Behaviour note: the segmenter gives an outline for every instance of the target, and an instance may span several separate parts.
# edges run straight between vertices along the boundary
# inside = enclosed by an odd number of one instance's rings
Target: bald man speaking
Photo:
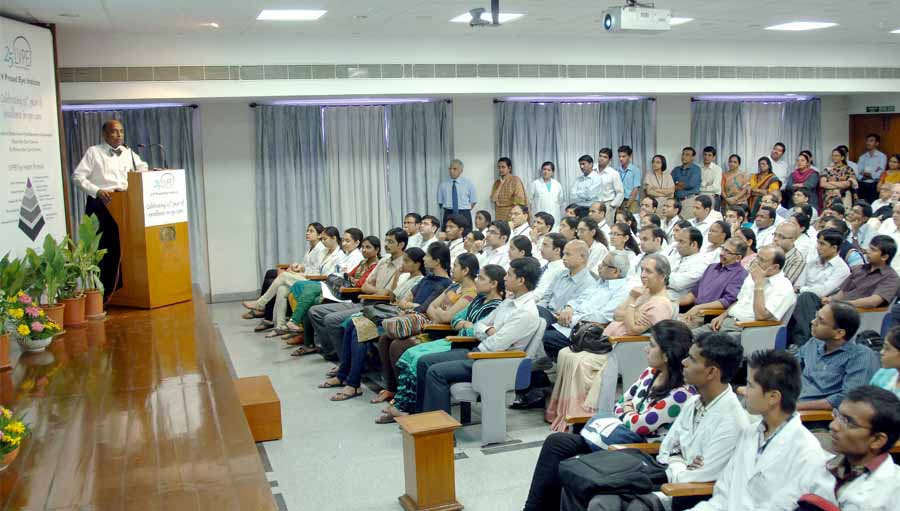
[[[94,214],[98,217],[101,234],[100,247],[108,250],[100,265],[100,276],[104,289],[104,298],[108,299],[114,290],[121,286],[121,278],[118,271],[121,253],[118,226],[106,207],[112,197],[112,192],[128,190],[127,172],[148,170],[148,166],[139,156],[124,144],[124,125],[116,120],[107,120],[102,127],[103,142],[88,149],[73,174],[73,180],[88,196],[85,212],[88,215]]]

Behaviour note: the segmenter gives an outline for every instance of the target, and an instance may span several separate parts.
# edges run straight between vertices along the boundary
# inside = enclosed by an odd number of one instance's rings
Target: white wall
[[[821,98],[822,145],[820,149],[821,153],[817,158],[817,165],[821,168],[826,162],[830,163],[830,155],[833,148],[839,145],[849,145],[849,98],[845,96],[825,96]]]
[[[680,163],[680,155],[683,147],[690,145],[691,111],[691,95],[667,95],[658,97],[656,104],[657,128],[657,153],[666,156],[669,171]]]
[[[851,96],[848,103],[848,110],[850,114],[866,114],[866,106],[894,106],[896,112],[900,113],[900,94],[863,94]]]
[[[461,159],[465,165],[465,175],[474,182],[479,195],[477,208],[491,211],[490,192],[495,176],[496,161],[495,156],[496,152],[494,134],[495,117],[492,97],[470,97],[462,96],[453,98],[453,129],[455,157]]]

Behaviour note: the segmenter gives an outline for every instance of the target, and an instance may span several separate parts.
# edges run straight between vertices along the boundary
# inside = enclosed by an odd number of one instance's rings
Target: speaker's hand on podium
[[[98,190],[96,195],[104,204],[108,204],[112,198],[112,193],[116,191],[113,189],[102,189]]]

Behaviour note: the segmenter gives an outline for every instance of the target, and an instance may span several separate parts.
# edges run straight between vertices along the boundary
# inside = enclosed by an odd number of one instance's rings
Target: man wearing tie
[[[114,120],[107,120],[102,127],[103,143],[89,147],[73,174],[73,182],[88,195],[84,214],[97,216],[101,233],[100,248],[108,251],[100,263],[100,277],[104,287],[104,295],[107,299],[114,290],[121,286],[121,279],[118,273],[121,252],[120,250],[118,226],[106,207],[112,198],[112,192],[128,190],[127,172],[147,170],[148,166],[136,153],[124,146],[124,128],[121,122]]]
[[[473,183],[462,175],[464,167],[463,162],[458,159],[453,159],[450,164],[449,169],[450,178],[438,184],[437,201],[443,212],[442,217],[442,226],[446,226],[447,219],[450,215],[459,214],[468,219],[469,225],[473,225],[471,211],[475,208],[477,201],[477,193]]]

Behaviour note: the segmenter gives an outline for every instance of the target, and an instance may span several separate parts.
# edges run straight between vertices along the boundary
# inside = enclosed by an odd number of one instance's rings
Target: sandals
[[[373,421],[377,424],[390,424],[396,422],[394,417],[388,413],[384,412]]]
[[[333,378],[337,376],[338,372],[338,366],[335,366],[327,372],[326,375],[327,378]]]
[[[303,339],[304,339],[302,335],[297,335],[299,336],[294,336],[290,338],[286,341],[286,345],[289,346],[298,346],[303,344]]]
[[[352,393],[349,393],[345,390],[339,391],[329,399],[335,402],[339,401],[343,401],[358,397],[364,394],[361,388],[353,387],[345,387],[351,389],[352,389]]]
[[[318,385],[318,388],[325,389],[339,387],[345,385],[340,380],[335,377],[331,377]],[[333,383],[333,381],[337,381],[337,383]]]
[[[243,307],[251,311],[256,312],[262,312],[262,308],[261,310],[257,305],[256,301],[244,301],[240,303]]]
[[[299,357],[311,354],[318,353],[319,349],[315,347],[302,346],[290,354],[292,355],[290,356]]]
[[[264,332],[273,328],[274,324],[271,322],[264,320],[258,324],[254,329],[254,332],[259,333]]]
[[[394,397],[395,393],[385,390],[381,390],[376,397],[370,400],[370,403],[375,404],[382,403],[390,401]]]
[[[245,313],[241,316],[243,320],[244,319],[250,320],[251,319],[263,318],[266,314],[262,311],[258,310],[252,310],[254,311],[249,311]]]

